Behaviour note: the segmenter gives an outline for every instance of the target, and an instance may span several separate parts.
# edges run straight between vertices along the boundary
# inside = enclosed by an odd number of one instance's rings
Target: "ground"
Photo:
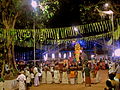
[[[40,86],[36,87],[34,87],[34,86],[29,89],[32,90],[104,90],[105,86],[105,82],[108,78],[108,74],[107,76],[108,72],[107,70],[100,70],[101,80],[101,82],[97,84],[92,84],[92,86],[90,87],[85,87],[84,83],[82,84],[71,85],[69,84],[70,85],[56,84],[41,84]]]

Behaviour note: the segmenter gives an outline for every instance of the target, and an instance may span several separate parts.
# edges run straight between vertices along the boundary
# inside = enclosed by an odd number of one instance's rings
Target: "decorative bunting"
[[[104,33],[99,35],[86,37],[79,38],[79,40],[83,39],[88,41],[91,40],[96,40],[100,38],[106,37],[110,37],[112,36],[111,32],[112,34],[112,22],[109,20],[105,20],[107,21],[103,21],[89,24],[76,26],[75,27],[78,28],[78,31],[75,31],[73,28],[73,27],[58,28],[42,29],[19,29],[9,30],[8,34],[12,37],[14,37],[14,41],[16,45],[22,46],[26,45],[25,46],[31,47],[33,46],[34,38],[34,30],[35,32],[35,36],[36,34],[35,39],[36,41],[34,42],[39,43],[54,44],[58,42],[61,43],[66,42],[64,43],[68,42],[72,42],[70,41],[74,39],[73,38],[73,37],[77,37],[80,34],[89,34],[90,32],[90,35],[94,33]],[[120,25],[119,27],[120,22],[120,18],[119,18],[114,21],[116,25],[117,28],[114,34],[114,39],[117,40],[120,36]],[[0,29],[0,39],[3,35],[4,37],[3,29]],[[72,38],[72,39],[65,39],[67,38]],[[109,33],[106,33],[107,32]]]

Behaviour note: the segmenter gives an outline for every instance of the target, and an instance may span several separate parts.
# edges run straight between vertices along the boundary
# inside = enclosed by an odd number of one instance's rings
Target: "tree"
[[[1,48],[4,50],[4,55],[0,55],[4,57],[4,58],[1,59],[6,59],[2,61],[5,63],[5,60],[8,64],[10,69],[11,68],[16,69],[16,64],[14,54],[14,39],[13,35],[10,34],[10,31],[16,28],[14,27],[18,27],[17,28],[19,27],[15,26],[16,22],[19,24],[25,24],[25,26],[23,26],[23,28],[31,28],[30,25],[32,22],[29,21],[34,19],[33,18],[32,15],[33,15],[31,7],[31,2],[28,0],[0,0],[0,16],[2,16],[2,21],[0,21],[1,24],[4,29],[3,34],[4,32],[4,39],[1,44],[5,46]],[[56,13],[56,8],[54,8],[57,3],[58,6],[59,2],[56,0],[42,0],[41,5],[40,3],[41,7],[36,9],[38,10],[36,11],[39,11],[37,17],[39,17],[39,14],[41,18],[40,19],[42,18],[47,21],[49,19],[53,16],[54,16],[55,11]],[[28,17],[27,15],[30,14],[30,20],[26,20],[25,19],[25,16]],[[28,25],[28,27],[26,27],[26,24],[25,23],[29,24]],[[25,20],[25,22],[23,22],[24,20]],[[50,9],[51,11],[48,10]],[[42,14],[41,12],[42,9]],[[3,69],[2,71],[4,71]],[[21,18],[22,17],[24,18]]]

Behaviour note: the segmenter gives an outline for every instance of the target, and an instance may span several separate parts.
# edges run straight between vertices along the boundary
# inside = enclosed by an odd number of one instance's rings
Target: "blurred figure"
[[[47,68],[47,75],[46,80],[47,78],[47,83],[50,84],[53,82],[52,73],[50,72],[50,68]]]
[[[96,79],[96,83],[99,83],[100,81],[100,73],[99,68],[99,64],[97,62],[97,66],[96,64],[95,69]]]
[[[105,90],[120,90],[119,87],[119,81],[118,81],[114,79],[115,75],[113,74],[109,74],[109,78],[106,82],[107,89],[106,87]]]
[[[116,71],[116,76],[115,76],[118,80],[119,78],[119,83],[120,81],[120,62],[116,68],[115,73]]]
[[[34,86],[39,86],[40,83],[39,78],[39,73],[37,68],[35,67],[34,71],[33,69],[34,73],[34,77],[35,75],[34,82]]]
[[[68,84],[68,78],[67,71],[66,67],[63,67],[62,78],[62,84]]]
[[[84,69],[85,75],[85,87],[88,83],[89,86],[91,86],[91,82],[90,73],[90,68],[88,67],[88,63]]]
[[[56,65],[54,72],[54,83],[60,83],[60,73],[58,67]]]
[[[24,71],[21,71],[19,77],[18,75],[17,80],[19,83],[19,90],[26,90],[26,84],[25,86],[26,76],[24,75]]]
[[[46,71],[44,67],[42,70],[42,83],[46,83]]]
[[[82,67],[83,66],[79,66],[78,68],[77,75],[77,83],[79,84],[83,83],[84,80],[83,80]]]
[[[30,68],[26,68],[25,72],[26,78],[27,90],[28,90],[31,85],[31,75],[29,69]]]

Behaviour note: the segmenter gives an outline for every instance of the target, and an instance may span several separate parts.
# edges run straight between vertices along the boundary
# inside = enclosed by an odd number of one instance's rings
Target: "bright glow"
[[[59,58],[61,58],[61,53],[59,53]]]
[[[33,0],[32,0],[31,4],[33,8],[36,8],[37,6],[37,2]]]
[[[48,54],[46,54],[46,58],[48,58]]]
[[[64,53],[64,58],[66,58],[66,53]]]
[[[53,60],[55,58],[55,54],[53,52],[52,57]]]
[[[44,60],[47,61],[47,58],[45,54],[44,56]]]
[[[115,50],[113,55],[118,56],[120,56],[120,49],[117,49]]]
[[[72,55],[70,51],[69,53],[69,57],[72,57]]]
[[[77,42],[74,40],[71,42],[75,44]]]
[[[104,6],[107,7],[110,5],[107,3],[106,2]]]
[[[80,53],[82,53],[82,50],[80,50]]]
[[[78,29],[77,27],[76,27],[74,27],[74,31],[76,31],[77,33]]]
[[[94,58],[95,55],[91,55],[91,58]]]

